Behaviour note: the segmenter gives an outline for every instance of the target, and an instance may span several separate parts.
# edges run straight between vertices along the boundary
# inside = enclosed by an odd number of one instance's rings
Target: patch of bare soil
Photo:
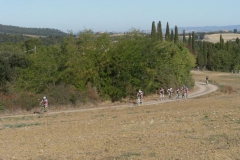
[[[56,114],[32,115],[17,117],[0,118],[0,159],[63,159],[105,160],[112,160],[139,159],[143,160],[176,159],[240,159],[240,117],[239,94],[235,92],[231,94],[228,94],[217,91],[216,92],[203,96],[190,99],[175,101],[168,103],[162,103],[151,105],[146,105],[123,107],[118,108],[110,107],[94,110],[88,110],[76,112],[64,112]],[[204,78],[205,73],[199,73],[199,75],[193,73],[196,78]]]

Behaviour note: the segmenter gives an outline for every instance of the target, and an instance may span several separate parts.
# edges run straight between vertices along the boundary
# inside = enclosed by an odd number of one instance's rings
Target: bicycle
[[[143,101],[142,96],[139,96],[137,102],[138,106],[140,104],[143,104]]]
[[[160,93],[160,100],[164,100],[164,94],[162,93]]]
[[[187,97],[187,93],[184,91],[182,94],[182,98],[186,99]]]
[[[180,96],[179,93],[176,93],[176,99],[179,99]]]
[[[34,111],[34,114],[43,114],[44,112],[48,112],[47,106],[46,108],[45,105],[43,103],[39,102],[39,107],[40,105],[39,111]],[[40,99],[37,100],[40,101]]]

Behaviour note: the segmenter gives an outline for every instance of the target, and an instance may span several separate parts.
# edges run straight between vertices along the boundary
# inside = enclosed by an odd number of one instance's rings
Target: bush
[[[46,93],[46,96],[50,98],[48,98],[50,105],[66,105],[70,104],[75,105],[79,103],[84,103],[84,102],[86,98],[86,94],[80,92],[75,89],[74,88],[74,87],[70,85],[66,85],[60,84],[61,85],[52,86],[51,85]]]
[[[228,85],[222,85],[224,86],[220,86],[220,90],[221,92],[230,94],[234,92],[232,91],[234,91],[232,87]]]
[[[0,113],[5,111],[5,107],[3,103],[1,101],[0,103]]]

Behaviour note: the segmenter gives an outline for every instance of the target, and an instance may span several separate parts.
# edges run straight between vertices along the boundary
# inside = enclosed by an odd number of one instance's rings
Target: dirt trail
[[[206,85],[205,83],[201,82],[195,82],[195,86],[193,91],[189,91],[188,98],[188,99],[191,98],[197,97],[208,94],[217,90],[219,88],[215,85],[210,84]],[[105,107],[107,106],[102,107],[90,108],[74,110],[58,111],[51,111],[48,113],[46,114],[55,114],[64,113],[79,112],[83,112],[93,110],[105,109],[110,108],[130,107],[136,106],[138,105],[131,103],[126,103],[128,104],[116,105],[112,105]],[[176,99],[172,98],[174,99],[168,99],[160,101],[161,100],[146,100],[143,105],[150,105],[163,103],[176,101]],[[23,114],[25,115],[20,115],[4,116],[0,116],[0,118],[18,117],[33,115],[31,114]],[[180,98],[178,101],[181,100],[185,100]]]

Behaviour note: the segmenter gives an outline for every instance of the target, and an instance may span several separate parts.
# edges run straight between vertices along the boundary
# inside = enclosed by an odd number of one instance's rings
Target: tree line
[[[225,41],[222,37],[222,33],[220,32],[219,42],[215,43],[209,42],[203,40],[205,33],[199,32],[201,33],[190,32],[186,36],[185,30],[183,30],[182,37],[183,37],[181,41],[183,42],[188,49],[190,53],[191,53],[195,56],[196,60],[196,65],[195,67],[205,68],[212,71],[233,72],[239,72],[240,68],[240,42],[239,38],[236,38],[236,40],[231,40]],[[177,26],[176,25],[174,31],[169,29],[169,24],[167,21],[166,29],[166,33],[164,34],[163,35],[162,30],[161,21],[159,21],[157,25],[157,30],[156,28],[154,20],[152,23],[151,38],[155,40],[166,41],[171,41],[175,43],[178,43],[179,39],[179,35]],[[237,29],[233,29],[233,33],[237,33]]]
[[[144,91],[145,95],[150,95],[156,92],[159,87],[178,87],[185,84],[190,87],[195,85],[190,72],[195,65],[195,58],[181,41],[176,42],[155,40],[149,35],[133,29],[123,36],[117,36],[113,38],[108,34],[95,35],[92,30],[85,30],[79,33],[77,37],[70,33],[60,42],[51,45],[41,44],[39,39],[33,38],[27,40],[22,43],[14,44],[4,43],[0,44],[0,58],[1,62],[0,69],[0,110],[8,108],[13,109],[20,108],[29,110],[38,105],[36,99],[44,95],[48,97],[51,105],[63,105],[70,104],[78,106],[89,102],[94,103],[107,100],[116,101],[120,101],[124,98],[132,99],[136,97],[136,93],[140,87]],[[31,50],[36,46],[37,50]]]
[[[4,25],[0,24],[0,33],[13,34],[19,34],[23,35],[22,34],[30,35],[47,36],[65,36],[68,34],[64,32],[56,29],[44,28],[29,28],[14,26],[8,25]]]

